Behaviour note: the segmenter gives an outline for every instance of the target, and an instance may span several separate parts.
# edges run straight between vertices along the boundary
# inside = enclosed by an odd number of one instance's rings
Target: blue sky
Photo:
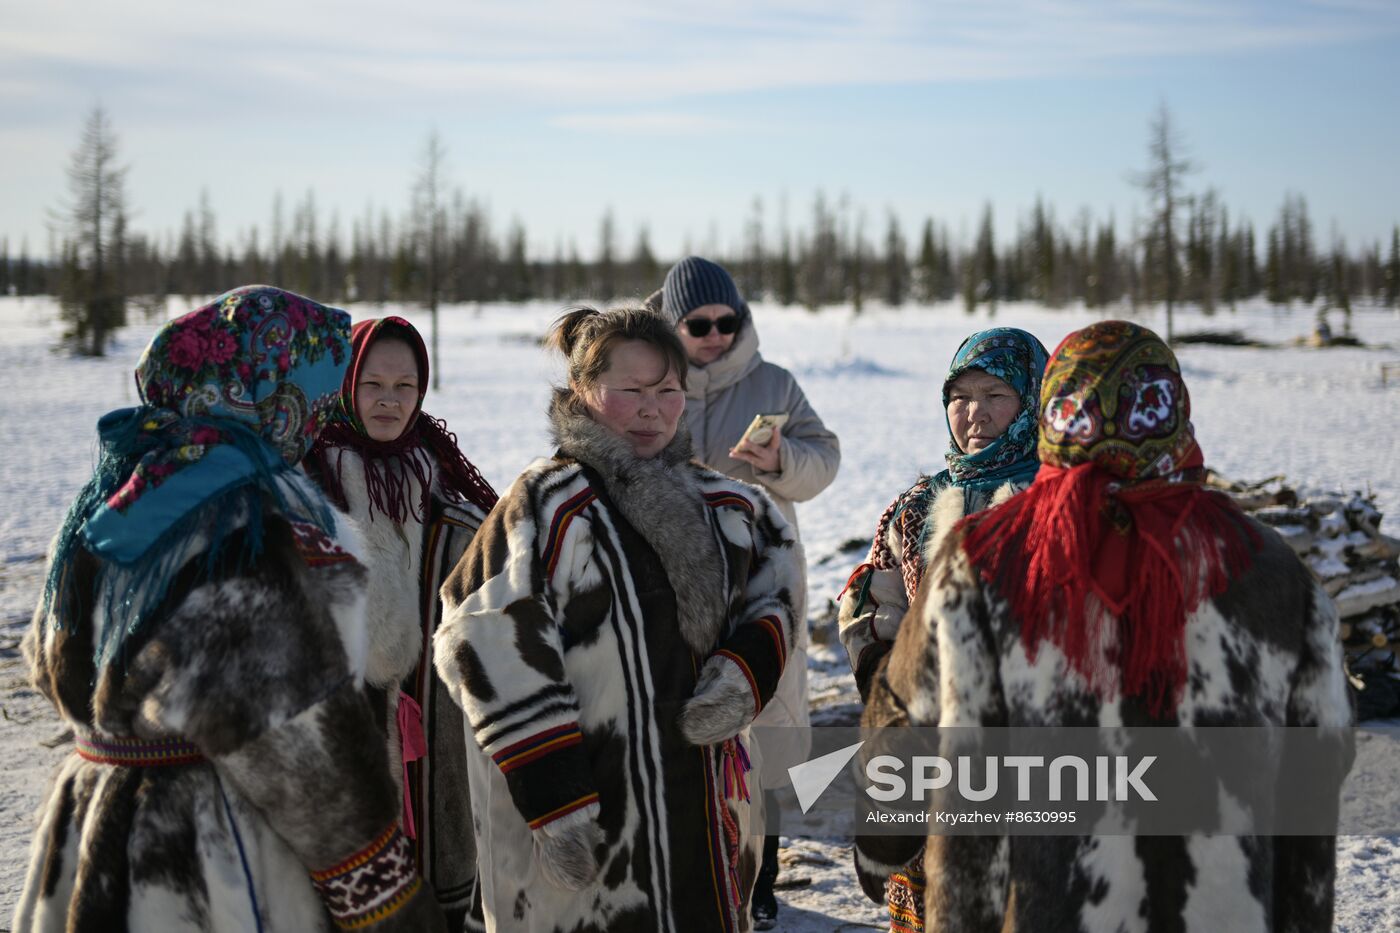
[[[987,200],[1004,239],[1041,195],[1065,223],[1087,208],[1096,219],[1114,215],[1122,233],[1144,209],[1129,176],[1145,162],[1147,124],[1158,103],[1166,100],[1199,171],[1189,183],[1218,190],[1234,216],[1245,215],[1264,233],[1288,190],[1305,194],[1322,244],[1336,231],[1352,246],[1387,237],[1400,216],[1400,3],[1395,0],[1189,0],[941,2],[711,2],[703,5],[549,0],[404,2],[395,11],[371,1],[199,3],[0,0],[0,235],[42,254],[49,211],[65,197],[65,166],[87,113],[100,100],[118,132],[137,229],[172,232],[207,187],[223,239],[237,243],[254,223],[267,238],[275,191],[291,206],[312,190],[325,219],[338,210],[343,234],[368,206],[402,216],[427,134],[436,127],[447,148],[450,181],[487,204],[498,227],[521,218],[539,252],[571,240],[590,256],[604,210],[613,210],[625,250],[645,223],[661,256],[736,245],[755,197],[763,199],[769,231],[776,232],[782,202],[793,225],[806,225],[816,190],[847,199],[876,241],[893,210],[911,238],[927,215],[969,238]]]

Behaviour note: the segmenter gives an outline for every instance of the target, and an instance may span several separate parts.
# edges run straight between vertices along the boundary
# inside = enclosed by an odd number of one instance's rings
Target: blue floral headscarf
[[[965,514],[985,509],[997,487],[1009,482],[1030,483],[1041,465],[1035,454],[1040,412],[1040,381],[1050,355],[1034,335],[1017,328],[993,328],[975,333],[959,345],[944,381],[944,418],[949,430],[948,467],[917,484],[919,502],[907,502],[904,507],[916,506],[927,512],[928,501],[951,485],[965,489]],[[960,451],[953,437],[953,423],[948,418],[948,390],[966,370],[980,370],[1001,379],[1021,397],[1021,408],[1003,434],[982,450],[970,454]]]
[[[1030,486],[1039,469],[1037,450],[1041,383],[1049,356],[1040,341],[1030,333],[1016,328],[994,328],[973,334],[964,340],[954,355],[943,384],[942,400],[951,443],[946,456],[947,468],[933,475],[924,475],[895,502],[889,527],[901,527],[903,534],[917,538],[917,560],[906,562],[902,574],[911,599],[924,572],[923,559],[935,522],[927,520],[935,496],[953,486],[962,489],[964,516],[987,509],[996,490],[1006,483]],[[984,449],[970,455],[958,449],[946,414],[951,385],[968,369],[977,369],[1003,380],[1017,392],[1021,402],[1019,411],[1005,432]]]
[[[83,547],[101,561],[100,581],[110,612],[123,611],[125,618],[107,625],[96,649],[98,661],[105,660],[163,599],[186,554],[187,536],[199,532],[209,537],[204,562],[207,577],[213,573],[233,515],[246,521],[243,556],[250,559],[262,550],[262,502],[269,500],[285,515],[329,531],[332,519],[326,500],[284,480],[310,448],[337,401],[349,356],[350,315],[274,287],[252,286],[237,289],[161,327],[142,356],[135,373],[142,406],[111,411],[97,422],[102,452],[95,473],[71,507],[58,537],[44,597],[58,624],[78,622],[64,613],[66,566],[76,547]]]
[[[1034,335],[1020,329],[1000,327],[977,332],[966,338],[955,354],[943,384],[942,397],[946,422],[950,387],[957,378],[970,369],[977,369],[999,378],[1011,386],[1021,399],[1021,410],[1004,433],[984,449],[971,454],[962,452],[953,440],[946,455],[947,468],[931,478],[932,492],[954,486],[989,492],[1008,482],[1031,482],[1039,467],[1037,452],[1040,385],[1048,357],[1046,349]],[[947,422],[951,441],[951,423]]]

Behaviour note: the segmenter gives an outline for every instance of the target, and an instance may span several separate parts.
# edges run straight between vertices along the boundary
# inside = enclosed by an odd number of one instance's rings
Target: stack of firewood
[[[1272,527],[1316,574],[1336,603],[1341,619],[1341,633],[1351,671],[1369,682],[1379,675],[1391,682],[1384,689],[1393,690],[1400,705],[1400,683],[1391,675],[1400,675],[1400,546],[1400,540],[1380,531],[1382,515],[1374,506],[1373,497],[1356,492],[1349,495],[1333,493],[1301,496],[1278,476],[1252,484],[1234,483],[1212,473],[1207,482],[1226,492],[1256,519]]]

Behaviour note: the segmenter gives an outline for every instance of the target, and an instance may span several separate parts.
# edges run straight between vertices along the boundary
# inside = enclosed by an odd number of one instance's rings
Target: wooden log
[[[1342,515],[1336,511],[1329,513],[1320,513],[1318,520],[1318,524],[1315,530],[1319,537],[1334,538],[1351,533],[1350,526]]]
[[[1266,507],[1284,504],[1289,504],[1280,501],[1280,492],[1236,492],[1230,491],[1229,495],[1240,508],[1247,512],[1253,512]]]
[[[1345,507],[1345,513],[1349,522],[1353,528],[1371,534],[1379,533],[1379,526],[1383,516],[1374,506],[1372,500],[1361,496],[1357,494]]]
[[[1400,651],[1400,639],[1388,639],[1384,636],[1378,636],[1379,640],[1372,639],[1348,645],[1346,653],[1349,659],[1354,659],[1360,656],[1364,655],[1372,659],[1376,658],[1375,651],[1389,651],[1393,652]]]
[[[1275,529],[1294,552],[1300,556],[1305,556],[1311,552],[1315,543],[1315,538],[1311,532],[1297,526],[1287,526]]]
[[[1274,527],[1287,526],[1301,526],[1310,530],[1316,530],[1318,523],[1318,518],[1312,511],[1305,507],[1290,507],[1278,505],[1271,505],[1259,509],[1253,512],[1253,517],[1261,522]]]
[[[1278,489],[1271,491],[1264,488],[1285,480],[1281,474],[1254,482],[1240,482],[1231,480],[1209,469],[1206,472],[1205,484],[1210,487],[1227,493],[1247,511],[1274,505],[1285,506],[1295,506],[1298,502],[1297,492],[1286,485],[1281,485]]]
[[[1341,512],[1344,508],[1344,503],[1340,498],[1332,496],[1321,496],[1307,500],[1307,507],[1319,515],[1327,515],[1336,512]]]
[[[1354,585],[1367,583],[1387,576],[1384,570],[1377,568],[1348,573],[1323,580],[1323,584],[1329,595],[1336,598],[1339,593]]]
[[[1211,488],[1223,491],[1228,491],[1236,485],[1212,469],[1208,468],[1205,473],[1205,477],[1204,484]]]
[[[1373,532],[1368,543],[1355,547],[1354,551],[1357,556],[1368,560],[1385,561],[1400,558],[1400,540],[1377,532]]]
[[[1334,598],[1340,617],[1345,618],[1359,616],[1373,609],[1383,606],[1400,604],[1400,581],[1390,577],[1383,577],[1351,586],[1337,594]]]

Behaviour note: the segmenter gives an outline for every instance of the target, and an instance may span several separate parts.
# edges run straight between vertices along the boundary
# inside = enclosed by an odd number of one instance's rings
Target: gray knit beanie
[[[722,304],[733,308],[742,320],[749,315],[749,310],[729,273],[718,264],[697,256],[689,256],[679,262],[669,270],[663,283],[661,309],[663,314],[674,321],[678,321],[697,308],[712,304]]]

